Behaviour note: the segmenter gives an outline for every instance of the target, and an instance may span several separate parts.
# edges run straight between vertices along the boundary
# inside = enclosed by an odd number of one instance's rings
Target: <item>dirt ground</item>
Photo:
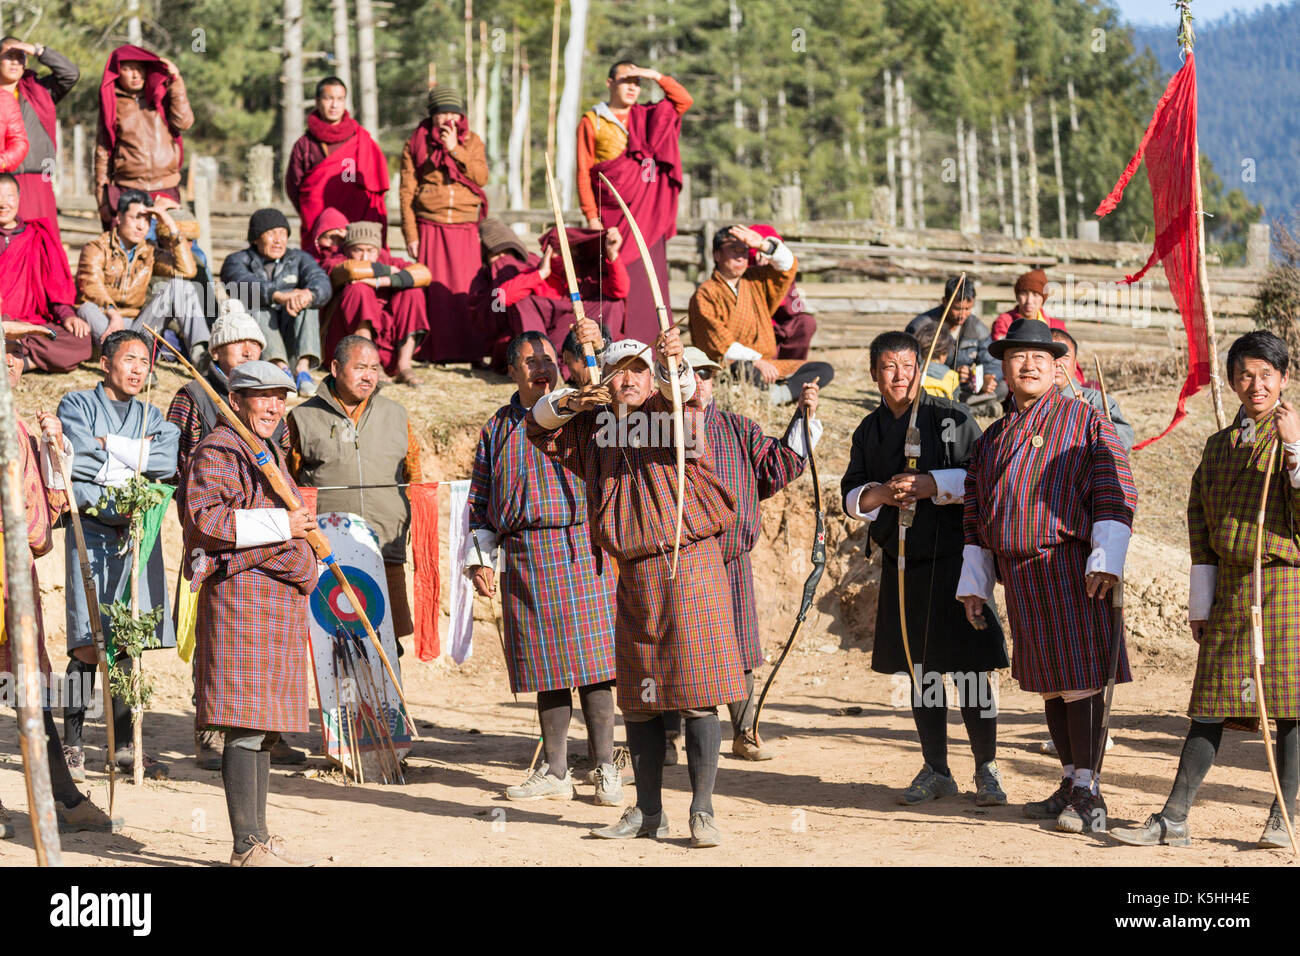
[[[726,729],[715,800],[724,845],[704,852],[688,849],[689,782],[685,763],[665,769],[665,806],[673,835],[666,841],[607,842],[587,837],[587,829],[616,821],[619,809],[595,807],[586,783],[572,802],[507,803],[501,789],[524,778],[537,734],[532,698],[512,700],[488,605],[477,599],[474,655],[463,665],[405,659],[404,686],[419,727],[405,787],[346,786],[319,754],[319,726],[313,709],[311,734],[294,741],[315,751],[306,773],[275,768],[268,814],[271,830],[338,864],[742,864],[1281,865],[1290,854],[1253,849],[1273,795],[1259,737],[1230,732],[1192,816],[1193,847],[1143,850],[1112,845],[1106,838],[1070,836],[1022,816],[1019,803],[1044,798],[1056,786],[1059,764],[1037,751],[1045,733],[1040,700],[1001,674],[999,761],[1011,806],[988,809],[973,804],[972,761],[957,713],[950,713],[950,763],[964,791],[957,797],[906,810],[894,801],[922,764],[909,713],[896,679],[869,671],[880,557],[865,558],[865,528],[843,517],[838,491],[852,430],[876,401],[863,350],[830,351],[838,374],[823,396],[824,436],[818,450],[830,561],[812,612],[768,700],[761,731],[776,760],[754,764],[732,758]],[[1188,561],[1184,512],[1190,476],[1214,420],[1208,391],[1192,401],[1188,421],[1135,459],[1140,505],[1127,573],[1128,627],[1135,682],[1117,689],[1104,788],[1113,826],[1141,820],[1162,805],[1177,763],[1196,651],[1185,626]],[[153,651],[145,660],[157,694],[145,724],[146,748],[172,767],[168,781],[118,786],[117,811],[127,819],[123,833],[64,835],[64,862],[84,866],[209,865],[228,860],[230,837],[219,774],[194,767],[189,668],[171,651]],[[388,391],[410,409],[424,443],[426,476],[446,480],[467,477],[479,426],[511,394],[509,383],[489,374],[456,367],[425,370],[422,388]],[[812,529],[812,485],[806,476],[765,504],[763,535],[754,555],[765,650],[772,661],[789,635],[807,565]],[[1142,438],[1162,430],[1173,411],[1179,361],[1168,332],[1078,325],[1089,370],[1092,345],[1106,361],[1111,389]],[[14,722],[0,720],[0,797],[18,822],[18,838],[0,843],[0,865],[28,865],[34,858]],[[64,669],[62,532],[53,553],[38,562],[51,656],[57,673]],[[84,368],[64,377],[24,379],[17,402],[22,414],[53,408],[63,391],[93,386],[96,373]],[[169,583],[181,554],[174,512],[163,527]],[[90,720],[86,731],[88,767],[102,765],[103,721]],[[162,407],[184,379],[165,369],[153,400]],[[586,754],[580,712],[575,710],[569,757]],[[106,806],[106,777],[91,771],[88,788],[100,807]],[[753,408],[771,434],[782,429],[787,416]]]

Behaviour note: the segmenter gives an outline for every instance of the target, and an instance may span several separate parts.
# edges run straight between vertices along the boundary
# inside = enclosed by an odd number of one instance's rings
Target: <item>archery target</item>
[[[360,614],[351,607],[351,602],[331,570],[324,570],[321,575],[318,585],[311,595],[311,610],[316,623],[327,634],[332,633],[340,623],[345,626],[360,625]],[[386,605],[384,588],[374,577],[357,567],[340,563],[340,567],[362,606],[372,627],[378,631],[385,618]]]

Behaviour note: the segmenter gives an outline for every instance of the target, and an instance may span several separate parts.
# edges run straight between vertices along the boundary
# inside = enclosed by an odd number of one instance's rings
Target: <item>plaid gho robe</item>
[[[268,546],[237,548],[235,510],[282,507],[246,444],[224,420],[195,448],[185,480],[185,509],[182,515],[185,554],[190,562],[191,587],[198,592],[195,663],[197,701],[196,726],[302,733],[308,731],[308,598],[317,582],[317,561],[306,542],[298,538]],[[275,443],[264,443],[295,492],[296,488]]]
[[[744,670],[753,670],[763,661],[750,554],[757,541],[761,526],[760,501],[772,497],[803,472],[805,463],[784,441],[765,436],[757,423],[743,416],[719,409],[716,402],[710,402],[705,412],[708,442],[712,450],[717,476],[736,498],[737,521],[721,536],[722,555],[729,582],[737,638]],[[796,412],[791,428],[801,428],[801,415]]]
[[[485,528],[494,534],[506,560],[500,584],[510,688],[515,693],[574,688],[615,679],[614,624],[615,576],[612,567],[599,572],[588,529],[585,486],[529,443],[523,422],[527,413],[516,392],[509,404],[499,409],[483,428],[475,456],[469,491],[469,525],[471,532]],[[479,559],[471,545],[470,558]]]
[[[1257,516],[1270,446],[1278,437],[1272,415],[1244,432],[1241,412],[1233,424],[1209,437],[1192,480],[1188,506],[1188,524],[1192,565],[1218,565],[1207,630],[1200,643],[1188,715],[1209,717],[1254,718],[1258,716],[1250,652],[1252,581]],[[1286,719],[1300,718],[1300,524],[1300,492],[1292,488],[1279,449],[1266,507],[1262,545],[1263,629],[1264,643],[1263,692],[1270,717]]]
[[[1027,411],[1013,410],[993,424],[972,446],[964,499],[965,544],[991,549],[1006,591],[1007,609],[1013,640],[1012,675],[1026,691],[1047,693],[1103,687],[1109,678],[1110,600],[1087,597],[1085,575],[1093,523],[1110,520],[1131,527],[1137,499],[1128,459],[1111,424],[1090,405],[1064,397],[1052,388]],[[1117,682],[1131,681],[1125,647],[1121,641]],[[1041,447],[1034,447],[1034,436],[1042,436]]]
[[[669,443],[648,447],[611,439],[601,429],[614,421],[613,410],[601,409],[580,413],[556,430],[545,429],[529,414],[526,421],[530,442],[585,481],[593,543],[617,561],[618,578],[615,644],[619,707],[627,713],[706,708],[743,699],[746,694],[719,534],[735,521],[734,497],[717,476],[698,409],[686,407],[687,433],[696,437],[695,455],[687,454],[684,521],[677,575],[669,580],[675,531],[676,455]],[[651,416],[651,421],[668,421],[672,401],[655,392],[636,412]]]
[[[689,302],[689,323],[692,342],[715,361],[719,361],[733,341],[761,352],[765,359],[772,360],[782,375],[793,374],[804,362],[798,359],[776,359],[778,350],[772,318],[795,281],[799,265],[797,259],[786,272],[779,271],[771,264],[750,266],[739,280],[737,292],[716,271],[698,287]]]

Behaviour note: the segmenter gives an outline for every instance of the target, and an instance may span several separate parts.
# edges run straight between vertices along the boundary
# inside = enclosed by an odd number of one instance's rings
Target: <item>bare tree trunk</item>
[[[505,159],[501,147],[502,105],[502,58],[495,39],[493,43],[487,101],[487,127],[488,131],[487,148],[494,181],[498,183],[505,183]]]
[[[1069,102],[1070,124],[1072,136],[1072,147],[1079,133],[1079,122],[1074,83],[1072,76],[1067,78],[1067,94]],[[1081,175],[1076,173],[1075,182],[1076,217],[1081,221],[1086,214],[1084,204]]]
[[[924,204],[924,191],[922,169],[922,161],[919,129],[913,124],[910,129],[914,159],[915,179],[916,224],[918,229],[922,230],[926,229],[926,222]]]
[[[900,131],[900,173],[902,181],[902,209],[903,227],[910,230],[915,228],[914,186],[911,159],[911,144],[909,130],[909,122],[910,118],[909,103],[906,97],[904,80],[901,74],[895,78],[895,94],[898,107],[898,119]]]
[[[969,205],[971,221],[971,231],[977,234],[982,231],[982,222],[980,200],[978,150],[978,136],[977,131],[973,125],[968,131],[967,140],[967,171],[969,186]]]
[[[564,52],[565,67],[564,84],[557,116],[556,172],[562,193],[563,208],[570,209],[575,184],[576,148],[576,134],[580,111],[579,98],[582,94],[582,74],[585,49],[587,21],[590,0],[571,0],[570,29]]]
[[[760,99],[757,114],[757,125],[759,137],[759,154],[761,166],[765,175],[771,175],[770,154],[766,144],[768,124],[768,100],[764,97]]]
[[[334,72],[344,83],[347,89],[347,107],[350,112],[355,111],[352,77],[348,11],[347,0],[331,0],[334,56]]]
[[[485,21],[479,21],[479,45],[477,67],[477,82],[475,90],[473,120],[474,131],[482,141],[486,141],[487,111],[488,59],[487,26]]]
[[[739,54],[739,29],[744,20],[737,0],[729,0],[729,26],[732,45],[731,68],[731,79],[733,102],[733,125],[736,132],[734,143],[734,157],[738,164],[744,162],[744,153],[742,133],[745,125],[745,110],[742,94],[743,87],[740,69]]]
[[[967,183],[965,134],[964,119],[958,118],[956,124],[956,149],[957,181],[959,197],[959,231],[963,233],[969,232],[969,213]]]
[[[303,134],[305,125],[303,85],[302,29],[303,0],[284,0],[283,8],[282,99],[282,134],[280,164],[282,170],[286,167],[294,144]]]
[[[556,152],[556,132],[559,58],[559,42],[561,23],[561,15],[563,0],[555,0],[553,15],[550,57],[550,64],[548,102],[547,154],[554,159]]]
[[[1049,115],[1052,137],[1054,168],[1056,182],[1058,211],[1060,232],[1060,238],[1064,239],[1068,238],[1066,204],[1062,166],[1062,159],[1058,123],[1058,117],[1055,99],[1049,98]]]
[[[374,137],[379,133],[379,118],[374,31],[374,16],[372,0],[356,0],[358,47],[358,58],[360,122]]]
[[[897,225],[897,200],[898,194],[896,176],[896,137],[891,133],[886,143],[886,169],[889,194],[889,225],[892,227]],[[885,70],[883,75],[884,79],[885,105],[885,126],[892,131],[895,126],[893,81],[890,70]]]
[[[991,124],[991,139],[995,160],[996,184],[996,198],[1000,232],[1006,234],[1008,230],[1007,212],[1004,185],[1004,176],[999,129],[1000,123],[995,115]]]
[[[1022,75],[1022,86],[1025,91],[1024,118],[1025,129],[1029,219],[1028,226],[1028,235],[1037,238],[1040,234],[1038,174],[1032,109],[1029,92],[1027,73]]]
[[[508,145],[509,157],[508,161],[509,203],[512,208],[521,209],[527,208],[527,189],[529,170],[528,161],[529,157],[530,123],[530,93],[526,63],[523,67],[522,82],[516,107],[512,115],[512,127]]]
[[[473,117],[474,71],[473,66],[473,0],[465,0],[464,19],[464,97],[467,120]]]
[[[1010,172],[1013,218],[1013,235],[1017,238],[1024,238],[1020,185],[1019,164],[1016,137],[1016,125],[1014,116],[1008,112],[1007,120],[1008,128],[1008,146],[1010,158]]]
[[[531,100],[530,67],[525,53],[522,57],[521,70],[521,101],[520,110],[523,122],[522,165],[520,181],[521,193],[521,209],[530,209],[530,194],[532,169],[531,150],[532,145],[531,134]]]
[[[140,0],[127,0],[128,17],[127,22],[127,30],[128,42],[133,45],[143,46],[143,39],[141,23],[139,14]]]

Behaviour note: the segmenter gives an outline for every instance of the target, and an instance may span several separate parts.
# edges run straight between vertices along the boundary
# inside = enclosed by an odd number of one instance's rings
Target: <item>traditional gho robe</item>
[[[584,485],[557,462],[547,458],[528,439],[524,422],[527,412],[516,392],[510,403],[498,410],[483,428],[476,452],[469,491],[469,528],[474,539],[467,553],[466,574],[481,563],[496,567],[498,547],[504,554],[504,567],[499,579],[511,690],[517,693],[576,688],[615,678],[614,637],[615,570],[598,562],[591,543]]]
[[[395,374],[398,354],[402,343],[411,336],[422,338],[430,331],[425,290],[408,284],[412,281],[405,271],[411,264],[381,248],[377,262],[368,264],[376,276],[389,275],[394,284],[383,288],[377,288],[361,281],[341,282],[334,277],[334,269],[348,261],[348,257],[341,253],[323,258],[321,265],[334,281],[335,292],[324,313],[322,355],[332,356],[337,345],[345,336],[355,333],[361,322],[368,322],[372,327],[375,344],[384,368],[390,374]]]
[[[191,588],[199,592],[196,637],[196,726],[299,733],[308,731],[307,644],[308,600],[317,583],[317,561],[305,540],[289,538],[287,515],[247,445],[224,419],[195,449],[186,481],[182,520],[185,554],[200,552],[191,567]],[[278,466],[290,488],[297,490],[277,443],[262,442],[264,450]]]
[[[660,329],[646,270],[632,265],[641,256],[618,202],[597,175],[604,173],[628,205],[644,237],[665,304],[670,304],[666,242],[676,234],[677,203],[683,182],[680,148],[681,118],[694,102],[685,89],[671,78],[663,75],[658,82],[666,97],[654,104],[633,104],[623,116],[616,112],[604,101],[583,115],[578,127],[577,178],[580,205],[587,219],[599,218],[604,228],[617,227],[624,238],[623,255],[631,278],[624,335],[645,342],[653,341]]]
[[[1008,666],[1002,629],[990,603],[985,608],[986,630],[975,630],[966,619],[963,606],[954,600],[961,571],[964,540],[962,504],[971,449],[981,432],[969,410],[959,403],[925,394],[921,399],[917,420],[922,442],[918,470],[934,477],[939,494],[918,501],[912,527],[907,532],[904,575],[908,636],[913,665],[919,664],[923,673],[975,673]],[[860,507],[861,495],[905,470],[904,444],[910,413],[897,418],[884,402],[862,420],[853,435],[848,466],[840,484],[846,515],[870,522],[869,539],[881,552],[881,574],[872,655],[872,670],[889,674],[910,672],[902,644],[898,576],[898,507],[886,504],[867,512]]]
[[[774,261],[767,264],[750,266],[738,280],[736,290],[716,271],[697,288],[689,303],[691,341],[716,362],[740,357],[732,350],[735,344],[758,354],[743,356],[751,361],[758,357],[772,361],[782,376],[791,375],[804,364],[800,359],[777,359],[778,349],[772,317],[794,283],[798,268],[796,258],[784,246],[780,249],[789,256],[789,265],[783,269]]]
[[[530,441],[585,482],[593,543],[618,563],[615,648],[619,707],[628,713],[706,708],[746,698],[746,693],[720,536],[735,520],[735,499],[717,475],[699,409],[685,408],[687,449],[684,523],[676,577],[670,580],[675,533],[676,455],[672,441],[671,400],[661,393],[669,387],[661,377],[660,392],[620,421],[612,409],[593,410],[570,417],[556,412],[554,404],[573,392],[564,388],[544,398],[530,411],[527,425]],[[683,401],[688,400],[696,385],[688,365],[681,363]]]
[[[148,447],[142,474],[155,481],[170,479],[176,472],[179,430],[155,407],[133,398],[123,415],[114,407],[101,384],[92,390],[70,392],[61,400],[57,412],[76,455],[72,464],[73,490],[80,510],[91,570],[95,580],[105,635],[112,639],[107,610],[111,603],[130,596],[131,562],[129,516],[118,514],[115,507],[98,508],[106,487],[123,484],[134,475],[139,458],[141,424]],[[93,644],[74,536],[66,535],[65,597],[68,650]],[[139,578],[139,605],[142,611],[167,604],[162,548],[155,545]],[[161,647],[174,647],[176,642],[172,617],[164,613],[154,633]],[[108,437],[108,449],[101,448],[95,437]],[[98,510],[92,517],[86,508]]]
[[[25,336],[24,343],[33,367],[42,371],[65,372],[91,357],[92,343],[90,335],[78,339],[62,327],[62,320],[75,315],[74,303],[77,295],[66,254],[59,240],[57,230],[50,220],[39,219],[28,222],[20,218],[13,230],[0,231],[0,304],[6,317],[23,322],[57,327],[57,336],[52,339],[44,335]]]
[[[315,256],[315,223],[322,212],[331,207],[342,213],[349,222],[372,221],[381,223],[386,242],[387,218],[385,199],[390,183],[386,158],[371,134],[346,112],[338,124],[328,124],[313,110],[308,119],[308,131],[296,141],[286,166],[285,193],[300,214],[301,247]]]
[[[1257,521],[1270,445],[1279,437],[1271,414],[1256,424],[1239,412],[1232,425],[1210,436],[1192,480],[1187,512],[1192,565],[1188,617],[1209,622],[1200,644],[1188,713],[1193,717],[1256,718],[1258,714],[1250,649],[1254,553],[1258,536]],[[1262,543],[1263,636],[1264,640],[1263,694],[1270,718],[1300,718],[1300,533],[1300,491],[1286,469],[1279,449],[1265,509]]]
[[[743,416],[720,409],[714,401],[705,409],[705,425],[717,475],[735,497],[736,522],[721,535],[722,555],[729,582],[736,633],[744,671],[756,669],[763,659],[750,553],[757,542],[761,527],[761,501],[773,496],[803,472],[806,454],[802,428],[802,414],[797,414],[781,440],[767,437],[757,423]],[[809,425],[815,442],[821,431],[821,424],[814,419]]]
[[[1013,642],[1012,675],[1026,691],[1047,693],[1103,688],[1109,678],[1111,600],[1087,597],[1085,574],[1096,570],[1121,575],[1136,506],[1136,492],[1127,457],[1111,424],[1089,405],[1065,398],[1052,388],[1027,411],[1013,410],[993,424],[972,446],[963,502],[965,543],[962,574],[957,593],[991,597],[995,573],[1004,582]],[[1121,640],[1117,682],[1131,681],[1125,646]]]
[[[17,423],[28,540],[31,555],[30,570],[34,598],[38,651],[38,667],[43,675],[50,675],[51,667],[45,643],[45,636],[39,584],[35,559],[49,553],[53,546],[53,525],[68,508],[67,499],[60,474],[46,445],[41,442],[40,435],[29,430],[25,422],[19,417]],[[4,601],[0,601],[0,674],[13,674],[11,642],[3,610],[7,605],[7,593]],[[71,463],[72,447],[65,435],[64,454]],[[3,572],[3,551],[0,547],[0,574]],[[3,541],[3,529],[0,527],[0,546]]]

